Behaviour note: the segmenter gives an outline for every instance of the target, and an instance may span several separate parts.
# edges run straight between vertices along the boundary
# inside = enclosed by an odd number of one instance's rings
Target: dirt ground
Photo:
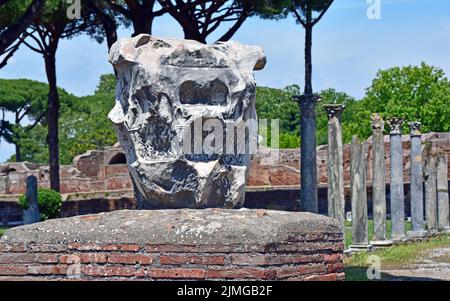
[[[414,262],[403,269],[390,269],[382,270],[382,280],[401,281],[428,281],[443,280],[450,281],[450,247],[443,247],[429,250],[422,252]]]

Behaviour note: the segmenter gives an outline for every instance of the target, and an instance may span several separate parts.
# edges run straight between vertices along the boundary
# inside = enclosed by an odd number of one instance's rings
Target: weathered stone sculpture
[[[125,151],[130,172],[134,185],[138,208],[175,208],[238,207],[243,204],[245,185],[251,161],[251,151],[246,150],[256,144],[257,134],[253,127],[246,132],[244,142],[235,131],[235,126],[252,120],[256,123],[254,70],[261,70],[265,64],[265,56],[261,48],[242,45],[236,42],[227,42],[207,45],[187,40],[163,39],[144,34],[136,37],[119,41],[112,46],[109,59],[117,73],[116,104],[108,116],[115,126],[120,143]],[[243,151],[242,145],[235,146],[234,142],[248,144],[248,148]],[[206,145],[211,146],[206,153]],[[224,144],[227,149],[220,149]]]

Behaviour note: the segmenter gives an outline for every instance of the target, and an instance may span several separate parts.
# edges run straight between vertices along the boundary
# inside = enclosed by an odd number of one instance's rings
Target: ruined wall
[[[52,280],[61,279],[115,280],[266,280],[288,280],[331,281],[344,279],[343,262],[343,255],[339,254],[343,250],[335,249],[332,254],[321,253],[312,255],[304,254],[312,250],[299,250],[295,253],[278,251],[255,254],[243,252],[241,248],[229,248],[219,254],[213,252],[222,246],[213,246],[202,248],[202,251],[194,251],[190,248],[164,246],[165,251],[170,248],[170,252],[158,251],[136,245],[123,244],[102,246],[95,245],[16,245],[0,244],[0,281]],[[328,242],[321,243],[326,246]]]
[[[248,186],[277,186],[300,185],[300,149],[280,150],[280,160],[276,163],[272,165],[261,165],[262,156],[258,155],[254,158],[250,176]],[[447,152],[450,160],[450,133],[429,133],[422,136],[422,142],[424,147],[426,143],[431,143],[436,150]],[[317,147],[318,185],[327,185],[327,145]],[[409,135],[402,135],[403,147],[403,156],[404,182],[409,184],[410,170],[409,154],[410,152],[410,139]],[[344,182],[348,186],[350,182],[350,162],[351,156],[350,145],[343,145]],[[367,180],[370,185],[372,178],[372,160],[373,156],[372,147],[372,141],[371,137],[365,143],[367,152],[366,156],[367,168]],[[390,183],[390,160],[389,135],[384,136],[385,145],[386,179],[386,183]],[[448,174],[450,178],[450,165],[449,163]]]
[[[124,155],[119,145],[100,151],[90,151],[75,158],[73,164],[69,166],[61,166],[61,192],[65,194],[70,193],[100,191],[132,190],[132,186],[125,160]],[[262,164],[265,155],[260,153],[254,157],[247,187],[270,187],[291,186],[300,187],[300,149],[280,150],[279,159],[276,163],[269,165]],[[28,175],[35,175],[38,180],[39,187],[50,187],[48,165],[23,162],[21,163],[10,163],[0,164],[0,200],[2,195],[22,194],[25,189],[25,180]],[[447,152],[450,160],[450,133],[429,133],[422,136],[423,145],[431,142],[435,149]],[[318,180],[319,186],[327,186],[327,146],[319,146],[317,152]],[[409,134],[402,137],[404,150],[403,155],[404,177],[405,183],[409,183],[409,153],[410,147]],[[349,186],[350,178],[350,145],[344,145],[344,183]],[[371,137],[366,141],[367,153],[367,167],[368,185],[371,185],[372,169],[372,156]],[[386,183],[390,182],[389,136],[385,136],[386,158],[387,171],[386,176]],[[450,178],[450,163],[448,173]]]
[[[63,202],[60,217],[67,217],[126,209],[136,209],[136,204],[131,190],[128,191],[116,191],[118,192],[110,196],[107,192],[101,193],[90,194],[77,193],[64,196],[68,199]],[[244,207],[254,209],[265,209],[291,211],[300,211],[300,191],[299,187],[290,187],[274,187],[262,188],[248,187],[245,196],[245,200]],[[22,211],[18,204],[16,198],[6,200],[0,200],[0,226],[12,226],[22,224]],[[318,201],[319,213],[327,215],[327,187],[318,187]],[[411,197],[409,184],[404,184],[405,198],[405,216],[410,217],[410,207]],[[372,218],[372,186],[367,187],[368,211],[369,218]],[[351,211],[350,189],[346,186],[345,191],[345,208],[346,212]],[[387,214],[390,214],[389,184],[386,187],[386,198]]]
[[[119,145],[115,145],[102,151],[98,150],[89,151],[74,158],[72,165],[64,165],[60,167],[61,194],[94,191],[108,191],[115,190],[132,189],[131,181],[129,176],[123,151]],[[44,164],[39,164],[24,162],[19,163],[8,163],[0,164],[0,195],[22,194],[25,190],[27,176],[34,175],[38,180],[39,188],[50,188],[49,170],[49,166]]]

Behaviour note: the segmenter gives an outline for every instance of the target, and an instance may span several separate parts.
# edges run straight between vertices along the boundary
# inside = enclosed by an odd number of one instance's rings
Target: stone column
[[[343,104],[330,104],[322,106],[327,113],[328,117],[328,162],[328,215],[337,219],[345,234],[345,209],[344,192],[343,169],[343,147],[342,138],[341,115],[345,107]]]
[[[403,118],[392,118],[387,121],[390,127],[390,158],[391,172],[390,195],[390,202],[392,229],[391,239],[402,239],[405,235],[405,224],[404,201],[403,157],[402,156],[403,152],[402,145],[402,138],[401,131],[403,122]]]
[[[315,108],[316,104],[321,98],[317,95],[308,95],[294,96],[294,99],[300,104],[301,120],[301,168],[301,194],[300,198],[301,206],[301,210],[307,212],[318,213],[317,179],[317,165],[316,142],[316,113]]]
[[[423,188],[423,162],[422,157],[421,126],[421,122],[409,122],[410,132],[410,139],[411,143],[410,154],[410,173],[411,209],[412,231],[407,232],[409,236],[423,236],[426,232],[424,228],[424,217],[423,210],[424,212],[423,203],[424,203],[423,196],[424,191]]]
[[[27,177],[26,182],[26,192],[25,196],[29,206],[27,209],[23,210],[23,223],[28,224],[35,223],[40,221],[40,216],[38,202],[38,191],[37,178],[32,175]]]
[[[371,122],[373,134],[372,135],[373,160],[372,169],[372,188],[373,210],[374,230],[373,241],[370,241],[372,245],[382,246],[387,245],[392,245],[391,241],[387,240],[386,221],[386,185],[385,181],[386,173],[384,135],[384,127],[385,123],[380,114],[376,113],[371,115]]]
[[[439,230],[450,231],[449,216],[449,201],[448,178],[448,160],[447,153],[439,153],[437,159],[437,192],[438,214],[438,226]]]
[[[425,191],[425,203],[426,225],[428,231],[433,231],[437,230],[437,169],[436,155],[432,151],[428,151],[426,157],[424,165]]]
[[[368,241],[368,217],[367,200],[365,162],[365,154],[364,145],[355,135],[352,139],[351,152],[351,192],[352,214],[352,233],[353,239],[352,244],[350,247],[351,250],[366,250],[370,248]]]

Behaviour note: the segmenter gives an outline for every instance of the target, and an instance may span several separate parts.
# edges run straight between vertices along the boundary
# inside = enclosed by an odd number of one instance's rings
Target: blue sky
[[[313,87],[315,91],[332,88],[345,92],[357,98],[361,98],[378,70],[396,66],[402,66],[424,62],[441,67],[449,76],[450,72],[450,0],[381,0],[381,19],[376,20],[367,19],[368,3],[376,0],[335,0],[328,12],[314,29],[313,42]],[[244,23],[233,39],[246,44],[263,46],[268,60],[265,69],[256,73],[257,85],[281,88],[294,83],[303,85],[303,68],[304,30],[291,17],[280,21],[264,20],[253,18]],[[58,85],[77,96],[92,94],[98,83],[98,79],[101,74],[113,72],[107,60],[107,49],[105,44],[99,44],[84,35],[70,40],[61,42],[57,56],[57,67]],[[0,78],[25,78],[46,81],[42,56],[22,47],[5,68],[0,69]],[[154,20],[153,34],[158,36],[183,38],[182,32],[178,25],[167,15]],[[0,162],[4,161],[13,154],[14,148],[2,141],[0,145]],[[132,31],[128,29],[121,29],[118,37],[129,37]]]

